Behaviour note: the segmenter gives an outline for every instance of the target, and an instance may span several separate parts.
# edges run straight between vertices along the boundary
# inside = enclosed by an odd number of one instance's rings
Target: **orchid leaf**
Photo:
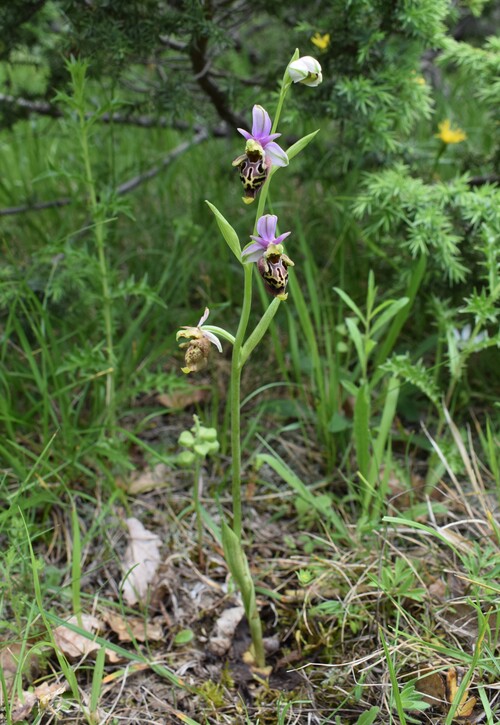
[[[319,129],[305,136],[300,139],[290,147],[287,151],[289,161],[302,151],[315,137],[319,131]]]
[[[217,224],[223,236],[229,247],[240,263],[241,261],[241,247],[237,233],[231,225],[213,204],[206,200],[206,202],[216,218]]]

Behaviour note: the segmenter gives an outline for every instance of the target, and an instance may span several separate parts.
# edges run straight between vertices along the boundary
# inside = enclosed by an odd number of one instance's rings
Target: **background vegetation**
[[[0,9],[0,164],[0,357],[0,561],[0,644],[5,717],[10,721],[50,722],[52,708],[75,720],[113,722],[113,716],[145,721],[252,722],[452,722],[459,715],[497,723],[498,714],[499,422],[500,168],[498,3],[479,0],[342,0],[278,3],[215,0],[208,2],[17,0]],[[229,345],[199,377],[184,377],[174,335],[180,324],[194,325],[208,305],[211,323],[235,331],[241,303],[242,272],[222,240],[205,198],[217,206],[245,241],[253,224],[254,210],[241,203],[241,185],[230,161],[243,151],[237,127],[249,128],[254,102],[274,113],[280,80],[295,48],[320,60],[324,81],[318,88],[293,87],[279,125],[284,148],[319,127],[315,141],[272,181],[269,209],[292,234],[286,248],[293,260],[288,301],[281,306],[270,334],[244,373],[243,435],[252,556],[269,631],[280,639],[275,672],[308,665],[304,677],[250,689],[234,652],[210,671],[202,645],[228,595],[183,615],[176,610],[176,586],[192,578],[192,567],[221,587],[226,578],[216,534],[207,527],[202,560],[198,558],[189,477],[177,464],[179,433],[192,425],[192,413],[217,430],[221,453],[204,462],[204,500],[211,522],[225,503],[230,472],[226,407]],[[161,601],[154,595],[139,608],[145,621],[165,614],[166,642],[131,646],[129,658],[152,665],[150,690],[168,703],[168,714],[143,701],[105,656],[75,662],[52,639],[56,620],[110,606],[132,616],[120,593],[120,554],[124,546],[124,518],[134,514],[159,533],[165,549],[181,558]],[[69,692],[19,714],[19,697],[43,680],[69,683]],[[168,678],[192,657],[198,663],[189,682],[197,696],[184,700],[182,686]],[[428,671],[447,683],[432,702],[421,673]],[[111,673],[129,695],[124,711],[111,707],[119,690],[108,686]],[[253,311],[256,321],[269,302],[263,291]],[[114,634],[103,634],[124,658]],[[458,667],[459,696],[450,684]]]

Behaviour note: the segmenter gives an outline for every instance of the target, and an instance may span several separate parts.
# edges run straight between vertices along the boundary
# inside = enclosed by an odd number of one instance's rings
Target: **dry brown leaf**
[[[169,469],[164,463],[159,463],[153,468],[132,475],[126,487],[129,494],[135,495],[158,489],[168,485],[168,479]]]
[[[65,692],[68,688],[68,684],[67,682],[47,684],[49,683],[44,682],[34,689],[34,693],[40,703],[41,708],[46,709],[53,701],[57,697]]]
[[[446,684],[448,701],[452,706],[460,686],[460,681],[457,674],[457,670],[455,667],[451,667],[446,674]],[[456,711],[456,717],[463,718],[470,717],[477,701],[476,697],[469,697],[468,687],[464,692],[459,705]]]
[[[438,708],[444,712],[449,712],[450,708],[453,704],[460,686],[461,677],[457,672],[457,668],[451,667],[444,673],[429,667],[422,671],[416,683],[416,688],[423,696],[423,700],[433,706]],[[462,720],[471,716],[477,701],[477,697],[469,697],[469,692],[467,688],[462,697],[455,713],[456,718]]]
[[[210,651],[217,656],[222,656],[228,651],[231,645],[235,631],[244,614],[244,608],[241,606],[237,606],[225,610],[215,623],[208,646]]]
[[[55,643],[65,655],[72,659],[80,658],[88,655],[100,649],[101,645],[89,638],[75,631],[64,625],[59,625],[53,632]],[[101,621],[92,615],[82,614],[80,618],[73,616],[67,620],[68,624],[77,626],[92,635],[96,634],[103,629],[103,625]],[[106,656],[109,662],[115,663],[121,661],[118,656],[112,649],[106,649]]]
[[[208,391],[209,390],[196,388],[188,388],[190,389],[180,390],[170,394],[160,394],[156,396],[156,401],[165,407],[180,410],[192,405],[195,405],[200,403],[207,399]]]
[[[127,642],[135,640],[142,642],[147,640],[152,641],[160,641],[164,638],[163,629],[160,622],[150,621],[145,622],[143,618],[131,617],[124,618],[120,615],[109,612],[102,615],[113,631],[118,635],[118,639],[122,642]]]
[[[6,683],[7,691],[9,692],[13,683],[14,679],[19,667],[19,663],[18,662],[21,649],[21,645],[17,643],[11,643],[13,644],[3,646],[0,650],[0,668]],[[2,700],[2,690],[0,687],[0,705]]]
[[[437,527],[437,530],[444,539],[457,549],[467,554],[472,554],[474,546],[471,542],[459,533],[449,527],[443,526],[445,527]]]
[[[441,672],[435,671],[431,668],[427,668],[420,673],[421,675],[416,682],[416,688],[423,696],[423,700],[434,707],[444,708],[447,703],[446,694],[445,677]]]
[[[444,602],[447,597],[447,586],[442,578],[435,578],[428,586],[428,592],[432,599],[437,600],[440,602]]]
[[[50,708],[55,699],[64,693],[68,687],[68,683],[56,683],[50,684],[43,682],[40,686],[36,687],[33,692],[25,691],[23,693],[22,701],[17,699],[12,709],[12,722],[19,722],[25,720],[29,715],[36,704],[38,704],[41,710],[46,710]]]
[[[160,562],[160,551],[161,541],[157,535],[147,530],[138,519],[129,517],[126,521],[130,539],[122,561],[123,568],[126,573],[123,583],[123,596],[128,605],[132,605],[145,600],[150,583],[154,577]]]
[[[478,617],[477,612],[474,607],[466,602],[450,603],[444,608],[437,612],[435,616],[445,630],[456,636],[472,643],[476,643],[479,633],[478,626]]]
[[[55,643],[64,654],[71,658],[78,658],[100,649],[99,644],[63,625],[59,625],[53,632]],[[82,614],[80,618],[73,616],[67,620],[68,624],[77,626],[91,634],[96,634],[103,629],[103,625],[96,617],[86,614]]]
[[[22,644],[17,642],[12,642],[8,644],[0,645],[0,665],[5,683],[7,692],[9,693],[17,673],[21,666],[23,671],[26,675],[30,671],[32,675],[38,668],[38,659],[37,655],[25,650],[24,655],[24,660],[21,664],[20,659],[23,648]],[[2,704],[3,698],[3,691],[0,687],[0,705]]]
[[[21,702],[18,698],[12,707],[11,714],[12,722],[20,722],[26,719],[29,715],[37,702],[37,698],[34,693],[27,691],[23,691],[23,698]]]

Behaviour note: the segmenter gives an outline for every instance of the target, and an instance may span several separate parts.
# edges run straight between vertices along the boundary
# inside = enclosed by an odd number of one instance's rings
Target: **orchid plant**
[[[262,105],[254,105],[252,113],[252,130],[237,129],[246,141],[244,152],[232,162],[238,169],[244,191],[243,202],[250,205],[258,198],[254,228],[250,243],[243,248],[234,229],[218,209],[207,201],[222,234],[229,247],[243,267],[244,273],[243,299],[239,323],[235,336],[222,328],[205,324],[209,313],[207,308],[196,327],[184,326],[177,334],[177,340],[186,339],[180,346],[185,352],[185,366],[181,369],[186,373],[196,372],[206,367],[213,344],[222,353],[221,337],[232,344],[230,392],[232,475],[232,526],[223,521],[221,526],[224,555],[233,579],[240,590],[252,638],[254,664],[262,672],[265,666],[265,656],[260,618],[256,602],[255,589],[242,543],[240,388],[242,368],[266,332],[281,303],[287,299],[288,268],[295,265],[285,253],[283,243],[292,232],[278,233],[278,219],[276,215],[264,213],[270,181],[277,169],[284,167],[313,139],[317,131],[302,138],[286,151],[275,140],[282,135],[276,132],[284,100],[292,82],[315,86],[322,82],[321,68],[317,60],[308,56],[301,58],[297,49],[283,75],[274,122]],[[272,300],[253,331],[247,337],[247,331],[251,308],[254,268],[259,273]]]

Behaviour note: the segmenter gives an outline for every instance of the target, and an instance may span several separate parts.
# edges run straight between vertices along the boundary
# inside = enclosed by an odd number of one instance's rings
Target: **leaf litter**
[[[133,515],[127,519],[125,537],[121,509],[113,510],[103,535],[114,541],[115,559],[86,576],[86,590],[94,600],[95,618],[85,619],[87,636],[81,640],[74,632],[58,630],[59,644],[76,665],[84,658],[90,663],[100,645],[91,640],[95,636],[124,643],[144,659],[136,662],[107,662],[103,675],[100,708],[129,723],[189,722],[218,725],[260,722],[268,724],[285,702],[290,722],[319,724],[339,716],[341,725],[366,720],[375,723],[399,722],[394,709],[389,717],[391,694],[378,628],[383,627],[397,665],[401,689],[412,671],[419,697],[428,705],[427,711],[407,710],[412,722],[442,725],[460,685],[465,662],[478,637],[478,611],[487,612],[493,599],[489,592],[464,579],[462,565],[453,547],[463,556],[480,558],[486,542],[499,555],[492,525],[486,532],[473,495],[468,496],[466,509],[462,510],[459,496],[450,496],[449,484],[432,494],[436,512],[427,519],[437,530],[459,521],[458,538],[447,542],[398,525],[381,530],[348,548],[325,536],[323,524],[312,515],[305,530],[299,526],[293,499],[285,489],[259,497],[264,481],[246,498],[251,566],[260,589],[258,601],[267,634],[277,638],[278,652],[268,655],[274,671],[266,681],[256,678],[243,659],[251,641],[237,592],[233,591],[218,541],[206,531],[202,566],[197,559],[194,517],[189,515],[191,499],[190,482],[171,473],[171,489],[145,491],[133,503]],[[498,707],[498,688],[483,661],[460,698],[454,721],[460,725],[484,721],[486,715],[476,693],[481,686],[492,708]],[[159,673],[164,665],[184,680],[185,688],[176,688]],[[406,561],[404,586],[393,581],[397,557]],[[218,510],[208,498],[203,503],[217,521]],[[121,706],[121,691],[132,705]],[[176,637],[188,629],[193,637]],[[42,706],[36,693],[33,708]],[[280,507],[279,519],[269,515]],[[36,679],[29,692],[38,693]],[[212,483],[206,471],[207,489]]]
[[[122,561],[125,577],[122,583],[123,597],[127,604],[132,605],[145,602],[150,585],[153,580],[160,563],[160,552],[161,540],[157,535],[147,530],[138,519],[133,517],[126,519],[129,537],[129,541]]]

